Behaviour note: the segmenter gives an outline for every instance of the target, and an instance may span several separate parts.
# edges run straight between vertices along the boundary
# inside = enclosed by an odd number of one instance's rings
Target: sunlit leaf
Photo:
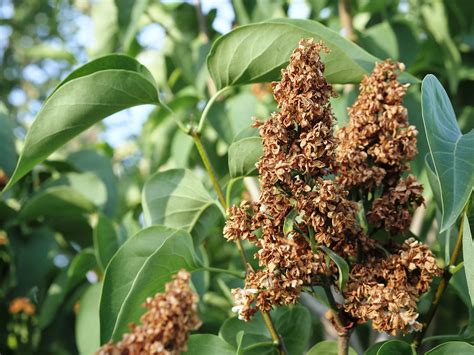
[[[352,42],[342,37],[332,30],[315,21],[295,19],[279,19],[239,27],[220,38],[215,42],[208,56],[208,64],[209,72],[218,89],[229,86],[277,80],[280,76],[280,69],[286,65],[299,40],[303,38],[312,38],[316,41],[322,40],[331,50],[330,55],[323,55],[326,68],[325,75],[330,83],[359,83],[363,76],[371,72],[376,61],[381,61]],[[405,73],[400,79],[416,82],[416,79]]]
[[[45,102],[28,132],[20,158],[14,173],[6,188],[10,187],[35,166],[68,141],[99,121],[114,113],[133,106],[148,104],[159,104],[157,89],[151,75],[145,67],[140,64],[133,58],[121,55],[110,55],[92,61],[77,69],[64,79]]]

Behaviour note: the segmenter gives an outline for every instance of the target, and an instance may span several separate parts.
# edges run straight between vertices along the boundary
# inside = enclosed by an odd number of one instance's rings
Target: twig
[[[469,203],[467,203],[464,208],[460,223],[455,247],[451,255],[450,260],[448,264],[445,268],[440,282],[437,289],[433,300],[426,316],[426,318],[422,325],[422,329],[415,337],[412,343],[412,345],[415,349],[419,347],[422,342],[427,330],[429,326],[432,321],[440,302],[441,298],[444,293],[447,286],[453,274],[451,271],[455,265],[462,248],[463,231],[464,219],[467,212],[469,208]]]
[[[323,288],[328,299],[330,308],[332,312],[338,335],[337,341],[338,347],[338,355],[348,355],[349,347],[350,331],[345,324],[333,295],[332,292],[327,284],[323,284]]]
[[[338,3],[338,9],[341,22],[343,29],[344,27],[346,37],[350,40],[355,42],[357,40],[357,36],[356,36],[354,31],[351,10],[351,0],[339,0]]]

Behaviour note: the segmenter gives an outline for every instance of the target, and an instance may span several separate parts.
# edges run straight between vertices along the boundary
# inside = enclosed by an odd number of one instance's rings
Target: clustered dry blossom
[[[197,312],[197,295],[192,292],[190,288],[190,275],[186,270],[181,270],[175,276],[173,280],[166,284],[164,293],[158,293],[152,298],[147,299],[144,306],[148,309],[145,314],[141,317],[141,325],[131,325],[131,333],[124,334],[122,340],[116,344],[108,343],[98,350],[97,354],[102,355],[120,355],[125,354],[129,355],[160,354],[166,355],[179,354],[187,349],[186,345],[189,332],[198,328],[201,324]]]
[[[376,197],[372,204],[372,209],[368,214],[370,222],[377,227],[383,227],[388,231],[394,234],[406,231],[410,224],[413,210],[423,203],[422,193],[423,189],[414,176],[402,177],[403,173],[409,170],[408,162],[414,158],[417,153],[416,142],[417,132],[415,126],[409,125],[407,111],[402,102],[409,84],[403,85],[397,81],[397,69],[404,70],[404,65],[388,60],[376,65],[372,74],[364,78],[361,83],[359,96],[354,104],[349,110],[349,124],[337,132],[339,144],[336,150],[336,157],[338,164],[338,181],[348,189],[361,189],[366,193],[371,192],[374,196],[378,190],[383,190],[380,197]]]
[[[303,286],[311,284],[322,275],[327,275],[332,273],[321,254],[313,251],[308,235],[314,235],[314,242],[328,247],[344,255],[355,255],[357,251],[356,243],[364,239],[356,225],[356,203],[347,200],[347,192],[327,177],[333,171],[335,144],[333,125],[334,117],[328,100],[336,94],[323,76],[324,66],[320,58],[320,50],[329,51],[322,43],[302,40],[292,55],[288,67],[282,71],[282,80],[272,85],[279,111],[272,114],[268,121],[256,123],[263,141],[263,155],[257,165],[260,175],[261,195],[258,202],[242,202],[241,207],[231,206],[224,234],[227,240],[246,239],[258,247],[259,270],[247,274],[245,288],[233,290],[237,311],[242,319],[248,320],[257,310],[268,311],[275,305],[293,304],[300,294]],[[294,218],[295,229],[285,235],[283,227],[287,218]],[[261,235],[257,237],[257,229]]]
[[[396,331],[400,330],[406,333],[421,329],[421,323],[417,322],[418,315],[416,302],[422,294],[428,291],[433,275],[438,275],[440,271],[432,254],[427,246],[411,238],[399,246],[393,246],[390,251],[393,252],[388,256],[379,251],[379,255],[369,256],[364,264],[355,264],[351,270],[350,279],[344,291],[345,301],[344,310],[361,323],[371,320],[374,329],[395,335]]]
[[[398,246],[392,239],[384,247],[363,232],[357,222],[358,203],[349,199],[349,191],[359,190],[359,200],[372,193],[371,209],[367,214],[368,220],[374,228],[383,227],[393,234],[403,232],[408,228],[414,208],[423,203],[421,186],[413,176],[401,177],[409,168],[408,163],[416,154],[416,129],[408,125],[406,109],[401,105],[407,86],[398,83],[396,69],[403,69],[401,65],[390,61],[377,64],[373,74],[362,81],[359,98],[349,111],[350,123],[335,135],[333,128],[334,118],[329,100],[335,93],[324,77],[324,66],[320,57],[320,50],[328,51],[322,43],[315,43],[311,40],[301,40],[291,57],[288,67],[282,71],[282,80],[271,85],[279,110],[264,122],[256,121],[263,143],[263,155],[257,165],[260,176],[261,194],[259,200],[254,202],[245,201],[229,209],[224,234],[228,240],[242,239],[256,245],[259,270],[247,272],[244,288],[232,290],[236,305],[234,309],[241,319],[248,320],[259,310],[268,312],[275,306],[294,303],[305,286],[336,280],[338,271],[334,264],[326,262],[320,246],[328,247],[348,261],[351,267],[350,278],[345,290],[341,290],[346,301],[339,306],[351,324],[362,323],[371,320],[375,329],[392,333],[401,330],[405,332],[418,329],[416,303],[420,295],[427,291],[432,278],[440,273],[432,253],[427,246],[411,239]],[[289,221],[293,228],[285,228]]]

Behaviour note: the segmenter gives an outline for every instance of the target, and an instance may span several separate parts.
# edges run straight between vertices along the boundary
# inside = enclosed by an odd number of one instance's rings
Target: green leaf
[[[338,354],[338,350],[337,341],[331,340],[326,340],[318,343],[313,346],[306,354],[309,355],[336,355]],[[349,355],[356,355],[357,353],[355,350],[350,347],[349,348]]]
[[[43,191],[35,195],[29,200],[28,200],[19,213],[19,218],[23,220],[31,220],[41,216],[54,217],[74,216],[78,214],[94,212],[97,208],[94,204],[81,193],[73,188],[66,186],[54,186]]]
[[[255,165],[263,154],[262,141],[260,137],[247,137],[233,142],[230,146],[228,152],[228,156],[229,172],[231,177],[234,178],[257,175],[257,169]]]
[[[107,198],[107,191],[104,183],[95,175],[91,173],[68,173],[62,174],[57,178],[53,179],[48,179],[45,183],[41,185],[40,191],[57,186],[68,186],[80,193],[88,200],[98,207],[101,207],[105,205]]]
[[[409,344],[405,342],[397,340],[391,340],[386,342],[378,349],[376,354],[379,355],[391,355],[395,354],[402,355],[414,355],[416,354]]]
[[[474,353],[474,346],[470,344],[465,342],[455,341],[451,341],[439,345],[425,353],[428,355],[470,355]]]
[[[377,355],[377,353],[381,346],[382,346],[388,341],[381,341],[383,342],[379,342],[372,345],[362,354],[364,355]]]
[[[13,133],[13,127],[8,117],[6,108],[3,103],[0,102],[0,142],[2,142],[0,146],[0,170],[3,170],[7,176],[11,176],[14,170],[17,159],[17,155],[15,145],[15,137]]]
[[[42,303],[39,319],[39,325],[42,330],[51,323],[54,319],[67,294],[71,291],[85,279],[87,272],[93,269],[96,265],[96,260],[93,251],[89,249],[85,249],[76,255],[67,269],[63,269],[56,278],[48,290],[45,301]]]
[[[311,317],[309,311],[303,307],[292,307],[281,315],[277,314],[275,318],[275,324],[278,331],[282,336],[284,340],[285,346],[290,354],[302,354],[306,350],[311,332]]]
[[[474,163],[472,158],[474,154],[474,130],[464,135],[460,131],[453,108],[444,89],[434,75],[427,75],[423,81],[422,88],[422,110],[423,120],[434,170],[438,179],[438,186],[432,189],[440,191],[442,208],[441,232],[445,231],[456,221],[468,199],[474,185]]]
[[[336,265],[338,269],[339,274],[338,285],[341,292],[343,291],[346,284],[348,280],[349,274],[349,267],[346,261],[341,257],[330,249],[324,246],[320,246],[326,254],[332,259]]]
[[[220,217],[220,213],[215,201],[210,195],[196,176],[191,171],[183,169],[173,169],[154,174],[145,184],[142,196],[144,216],[146,225],[165,225],[169,227],[186,230],[199,240],[205,239],[206,226],[209,227],[215,219]]]
[[[106,270],[100,305],[101,342],[105,343],[111,339],[115,341],[119,340],[124,332],[128,331],[128,325],[132,322],[138,322],[140,317],[144,310],[141,306],[147,298],[163,291],[165,285],[177,271],[184,268],[189,271],[196,270],[199,266],[194,254],[191,237],[186,231],[173,229],[162,226],[152,226],[141,231],[125,242],[111,260]]]
[[[233,347],[219,337],[215,335],[211,334],[195,334],[190,336],[187,344],[188,350],[183,354],[194,355],[207,355],[211,354],[228,355],[235,355],[236,351]]]
[[[308,310],[302,307],[293,307],[291,308],[282,308],[272,314],[275,326],[281,336],[282,336],[289,354],[302,354],[306,348],[311,332],[311,317]],[[219,335],[230,344],[236,348],[239,344],[237,335],[243,331],[243,335],[240,345],[242,349],[247,349],[254,344],[258,343],[262,343],[262,347],[255,349],[257,354],[263,354],[263,343],[265,343],[268,351],[272,354],[273,346],[271,337],[260,315],[256,315],[251,321],[244,322],[235,317],[227,319],[220,328]]]
[[[117,13],[118,11],[113,0],[103,0],[99,2],[93,3],[91,7],[91,16],[94,33],[94,43],[90,50],[91,54],[95,57],[107,54],[113,52],[116,48],[118,33],[118,19]]]
[[[145,11],[148,6],[148,0],[114,0],[118,11],[118,24],[120,29],[122,29],[123,43],[124,49],[127,53],[131,45],[139,28],[139,21],[142,15]]]
[[[361,45],[370,53],[382,59],[390,58],[394,60],[398,59],[399,57],[397,38],[392,26],[386,21],[369,28],[362,32],[360,38]]]
[[[100,284],[93,284],[87,289],[81,298],[79,312],[76,318],[75,326],[76,344],[81,355],[87,355],[94,354],[100,346],[100,333],[99,304],[102,285]]]
[[[297,46],[299,40],[303,38],[312,38],[316,41],[322,40],[331,49],[331,53],[323,58],[326,66],[325,75],[330,83],[359,83],[363,76],[371,72],[376,61],[381,61],[352,42],[345,39],[335,32],[319,23],[314,21],[297,19],[279,19],[239,27],[218,39],[212,47],[208,57],[208,66],[209,72],[218,89],[229,86],[276,80],[280,77],[280,69],[286,66],[292,52]],[[405,73],[401,78],[414,82],[419,80]]]
[[[471,307],[474,307],[474,243],[472,237],[469,221],[467,214],[464,214],[463,219],[463,240],[462,244],[463,250],[463,255],[464,265],[467,283],[468,288],[471,302]]]
[[[111,158],[96,150],[88,149],[72,152],[67,157],[67,161],[78,170],[82,172],[88,172],[94,174],[105,184],[106,190],[106,196],[107,200],[103,208],[106,215],[111,216],[116,212],[119,201],[118,194],[118,180],[114,173]]]
[[[102,270],[105,270],[109,262],[121,244],[116,227],[112,221],[102,214],[99,214],[93,217],[93,240],[95,252],[97,259],[97,261]]]
[[[133,58],[121,55],[109,55],[90,62],[72,72],[66,79],[62,81],[45,102],[28,132],[21,155],[14,173],[6,188],[10,187],[33,168],[37,164],[43,161],[52,153],[74,137],[101,120],[121,110],[142,104],[159,104],[157,89],[151,75],[145,67],[140,64]]]

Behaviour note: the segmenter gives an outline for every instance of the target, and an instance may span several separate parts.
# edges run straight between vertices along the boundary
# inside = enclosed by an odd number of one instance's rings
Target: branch
[[[354,31],[351,10],[351,0],[339,0],[338,3],[338,9],[342,27],[344,28],[346,37],[350,40],[354,42],[358,39]]]

